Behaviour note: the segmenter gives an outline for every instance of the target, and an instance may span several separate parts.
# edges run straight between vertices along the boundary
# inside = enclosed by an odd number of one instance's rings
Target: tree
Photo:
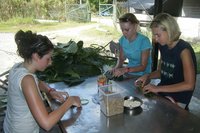
[[[90,6],[92,12],[97,12],[99,9],[99,0],[89,0]]]

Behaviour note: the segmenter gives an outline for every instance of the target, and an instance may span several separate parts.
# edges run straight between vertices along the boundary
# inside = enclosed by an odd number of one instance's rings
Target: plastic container
[[[102,75],[98,76],[97,82],[98,86],[98,87],[103,86],[107,84],[107,79],[105,75]]]
[[[99,98],[101,111],[107,116],[110,116],[119,114],[123,113],[124,109],[123,103],[124,103],[123,95],[123,91],[122,90],[119,86],[115,84],[113,85],[114,84],[110,84],[108,85],[107,85],[99,87]]]

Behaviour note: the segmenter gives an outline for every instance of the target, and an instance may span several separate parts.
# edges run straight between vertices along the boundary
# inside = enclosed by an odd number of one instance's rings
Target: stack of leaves
[[[98,75],[102,73],[102,69],[104,65],[114,65],[116,61],[116,59],[111,57],[107,55],[107,50],[104,48],[107,46],[100,46],[97,44],[91,44],[90,47],[83,47],[83,41],[76,42],[71,40],[67,43],[59,43],[55,46],[52,59],[52,65],[49,67],[43,72],[38,72],[37,74],[40,79],[50,83],[55,82],[64,82],[69,85],[69,86],[78,84],[82,82],[87,78],[89,77]]]

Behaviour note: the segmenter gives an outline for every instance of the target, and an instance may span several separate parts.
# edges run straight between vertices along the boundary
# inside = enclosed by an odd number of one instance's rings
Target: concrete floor
[[[200,99],[197,98],[193,96],[189,105],[189,111],[195,115],[200,118]]]
[[[190,112],[194,114],[200,118],[200,74],[197,75],[196,85],[193,95],[193,96],[189,105]]]

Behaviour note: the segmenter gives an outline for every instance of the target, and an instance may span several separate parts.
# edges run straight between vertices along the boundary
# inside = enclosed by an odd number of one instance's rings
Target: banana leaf
[[[85,79],[83,78],[78,79],[74,78],[75,79],[71,78],[67,79],[68,78],[64,79],[63,78],[63,82],[67,84],[69,87],[77,85],[85,81]]]
[[[113,65],[116,63],[116,59],[110,58],[106,53],[105,47],[101,46],[96,45],[98,44],[93,44],[92,43],[90,47],[83,47],[83,41],[78,41],[77,43],[71,40],[67,43],[59,43],[55,46],[52,59],[52,65],[49,67],[43,72],[37,72],[37,74],[38,78],[47,82],[64,82],[69,85],[75,85],[83,82],[84,78],[98,75],[102,73],[103,64],[104,65]]]

